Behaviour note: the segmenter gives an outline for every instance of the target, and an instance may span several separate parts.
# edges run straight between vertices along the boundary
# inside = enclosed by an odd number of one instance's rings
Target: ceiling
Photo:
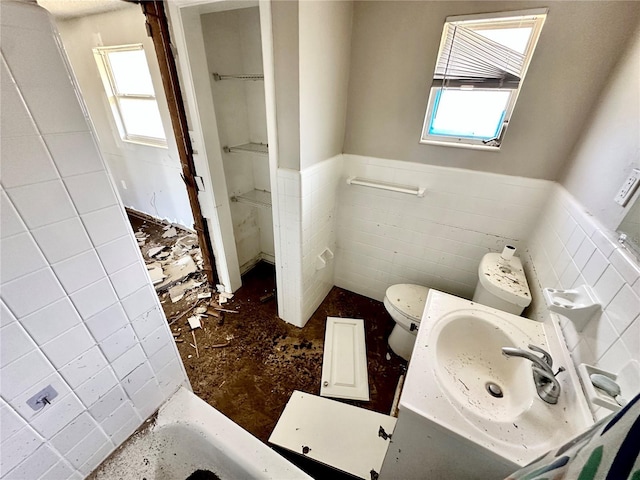
[[[47,10],[57,19],[68,19],[124,9],[131,6],[131,4],[122,0],[37,0],[38,4]]]

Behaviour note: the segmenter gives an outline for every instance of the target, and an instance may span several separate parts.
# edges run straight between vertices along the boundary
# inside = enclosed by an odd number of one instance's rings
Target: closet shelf
[[[234,79],[241,80],[246,80],[253,81],[264,80],[264,74],[229,74],[225,75],[214,72],[212,74],[215,81],[228,80]]]
[[[240,152],[249,152],[264,155],[268,155],[268,145],[260,143],[248,143],[230,147],[226,146],[223,148],[225,152],[229,153]]]
[[[254,190],[244,193],[240,195],[231,197],[231,201],[234,202],[243,203],[257,207],[266,207],[271,208],[271,193],[267,191],[254,189]]]

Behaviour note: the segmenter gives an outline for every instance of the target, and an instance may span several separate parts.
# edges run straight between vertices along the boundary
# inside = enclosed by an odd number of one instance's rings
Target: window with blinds
[[[421,143],[431,143],[448,145],[471,146],[490,149],[499,149],[512,113],[546,16],[546,8],[528,11],[447,18],[443,31],[422,132]]]

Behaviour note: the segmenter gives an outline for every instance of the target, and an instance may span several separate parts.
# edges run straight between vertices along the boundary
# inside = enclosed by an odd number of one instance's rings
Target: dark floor
[[[239,313],[226,313],[223,320],[211,317],[203,321],[203,329],[195,330],[199,354],[197,358],[186,316],[170,327],[180,341],[177,345],[194,391],[200,397],[261,440],[266,443],[293,390],[299,390],[318,395],[320,390],[325,324],[327,316],[362,318],[365,322],[368,369],[371,401],[367,402],[349,401],[347,403],[386,414],[390,411],[397,382],[405,362],[394,354],[387,360],[387,338],[394,324],[381,303],[339,288],[334,287],[302,330],[277,318],[277,308],[275,298],[263,303],[259,299],[275,289],[274,266],[261,262],[243,277],[243,285],[224,307]],[[184,310],[196,303],[196,293],[208,287],[204,285],[174,305],[166,295],[160,295],[168,320],[175,318]],[[143,250],[157,241],[155,229],[162,233],[162,228],[132,218],[134,230],[141,228],[152,235]],[[301,462],[300,466],[318,478],[337,478],[336,474]],[[306,460],[298,458],[291,458],[298,463]],[[226,347],[213,347],[227,343]]]

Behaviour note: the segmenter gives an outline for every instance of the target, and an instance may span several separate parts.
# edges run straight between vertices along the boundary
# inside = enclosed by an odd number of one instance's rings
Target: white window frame
[[[510,96],[502,122],[498,129],[498,133],[494,140],[489,141],[475,137],[449,136],[430,134],[429,131],[432,121],[435,103],[439,90],[445,88],[454,88],[462,91],[465,87],[450,87],[434,86],[430,87],[425,117],[421,132],[420,144],[436,145],[476,149],[492,151],[499,151],[513,112],[544,23],[548,9],[543,8],[520,11],[491,13],[487,14],[455,16],[446,18],[436,62],[440,57],[444,48],[447,31],[446,24],[463,24],[467,26],[493,28],[508,28],[514,26],[524,17],[533,20],[533,27],[527,47],[524,53],[525,59],[520,82],[517,89],[510,89]],[[479,87],[475,90],[484,90]]]
[[[128,94],[118,92],[117,86],[109,59],[109,53],[123,51],[134,51],[141,50],[144,52],[143,44],[126,45],[105,47],[98,47],[93,49],[94,55],[105,90],[107,94],[115,122],[122,141],[137,144],[156,147],[167,148],[166,134],[161,138],[132,134],[127,131],[122,110],[120,106],[120,99],[136,99],[146,101],[152,101],[158,104],[156,95]]]

